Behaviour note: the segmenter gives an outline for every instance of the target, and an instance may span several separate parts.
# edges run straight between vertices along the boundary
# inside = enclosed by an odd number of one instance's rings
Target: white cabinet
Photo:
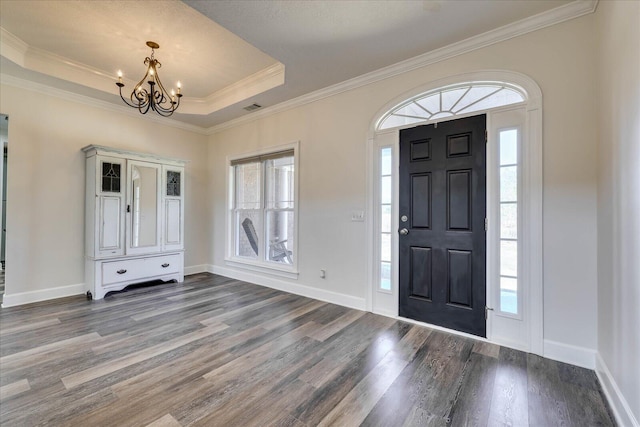
[[[90,145],[82,149],[86,153],[85,274],[87,296],[100,300],[110,291],[120,290],[129,285],[157,279],[183,281],[184,275],[183,259],[184,241],[184,161]]]

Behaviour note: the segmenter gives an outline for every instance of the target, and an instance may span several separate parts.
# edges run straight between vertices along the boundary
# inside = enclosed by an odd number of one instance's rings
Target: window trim
[[[299,140],[288,144],[270,147],[255,151],[240,154],[228,155],[226,159],[227,171],[227,191],[225,209],[226,234],[225,262],[227,266],[239,269],[293,279],[297,279],[299,274],[299,196]],[[294,236],[292,244],[292,250],[294,254],[292,265],[285,264],[281,265],[277,263],[260,260],[254,260],[244,257],[235,256],[235,237],[234,218],[235,212],[233,208],[235,183],[234,165],[238,164],[247,159],[267,159],[272,155],[293,150],[294,166]],[[262,200],[264,200],[265,183],[263,178],[261,189]],[[266,207],[261,207],[263,213],[267,211]]]

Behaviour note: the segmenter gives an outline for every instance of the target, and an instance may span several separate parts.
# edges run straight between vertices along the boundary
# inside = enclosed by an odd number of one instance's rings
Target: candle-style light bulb
[[[171,91],[171,95],[172,101],[176,102],[175,101],[175,90],[172,89]]]
[[[180,94],[181,92],[181,84],[179,80],[177,83],[177,93]]]
[[[122,83],[122,77],[123,75],[121,70],[118,70],[117,75],[118,75],[118,79],[119,83]]]

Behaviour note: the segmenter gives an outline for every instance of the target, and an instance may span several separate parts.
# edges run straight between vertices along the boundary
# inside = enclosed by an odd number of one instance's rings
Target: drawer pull
[[[163,266],[161,267],[165,268],[169,267],[170,264],[169,263],[165,263],[161,265]]]
[[[127,272],[127,270],[125,269],[121,269],[117,271],[117,274],[123,274]]]

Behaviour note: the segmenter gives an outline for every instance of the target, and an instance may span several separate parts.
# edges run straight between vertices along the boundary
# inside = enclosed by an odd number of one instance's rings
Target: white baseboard
[[[83,294],[86,290],[84,283],[58,287],[12,294],[5,294],[3,297],[2,307],[4,308],[48,300],[65,297]]]
[[[202,265],[197,265],[185,267],[184,270],[184,275],[188,275],[201,273],[206,272],[211,272],[210,270],[211,266],[207,264],[200,264]]]
[[[618,425],[623,426],[636,427],[640,427],[640,424],[634,415],[629,404],[620,390],[615,380],[611,374],[606,364],[598,352],[596,359],[596,366],[595,371]]]
[[[86,292],[85,283],[71,285],[13,294],[5,294],[3,297],[2,307],[4,308],[17,306],[26,304],[82,294]],[[206,272],[211,272],[211,266],[206,264],[185,267],[184,272],[185,275]]]
[[[595,367],[596,351],[588,348],[575,346],[554,341],[548,340],[544,340],[544,352],[543,356],[550,359],[578,366],[593,370]]]
[[[298,295],[364,311],[366,306],[365,299],[334,292],[290,282],[276,278],[266,277],[262,275],[231,269],[226,267],[211,265],[209,271],[216,274],[283,291]]]

